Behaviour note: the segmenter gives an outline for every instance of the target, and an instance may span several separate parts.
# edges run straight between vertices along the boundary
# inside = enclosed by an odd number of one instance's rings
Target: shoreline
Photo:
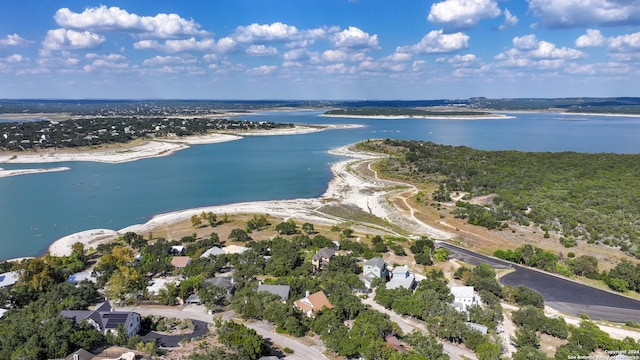
[[[143,234],[161,225],[173,223],[190,219],[192,215],[204,212],[212,212],[217,215],[228,214],[249,214],[253,213],[274,215],[286,219],[292,218],[302,221],[332,225],[336,225],[345,221],[344,219],[322,213],[318,209],[327,204],[337,203],[355,206],[366,212],[387,220],[401,221],[415,233],[430,234],[446,239],[453,235],[443,236],[443,232],[421,222],[406,223],[410,220],[404,219],[390,208],[390,204],[386,200],[389,185],[398,185],[387,181],[359,177],[349,170],[349,165],[361,161],[380,159],[381,155],[352,151],[351,144],[330,150],[329,153],[347,158],[331,164],[331,169],[333,176],[325,192],[317,198],[304,198],[285,200],[273,200],[246,202],[201,207],[181,210],[155,215],[145,223],[131,225],[118,230],[106,229],[93,229],[72,234],[61,238],[50,244],[48,253],[54,256],[67,256],[71,254],[71,246],[76,242],[82,242],[86,248],[110,241],[130,231]]]
[[[512,119],[516,117],[505,115],[497,115],[493,114],[489,115],[465,116],[456,115],[428,116],[400,115],[374,115],[370,116],[364,115],[344,115],[320,114],[321,117],[343,118],[366,119],[388,120],[411,119],[440,120],[493,120]]]
[[[22,169],[17,169],[9,170],[0,168],[0,178],[13,176],[33,174],[51,172],[55,172],[71,170],[71,168],[67,167],[58,167],[54,168],[44,168]]]
[[[150,158],[168,156],[178,151],[186,149],[193,145],[211,144],[239,140],[247,136],[270,136],[303,134],[338,128],[349,128],[356,125],[305,126],[297,125],[295,127],[286,129],[260,130],[248,132],[226,133],[215,133],[207,135],[185,137],[181,138],[170,138],[149,140],[142,144],[133,146],[123,144],[113,149],[74,152],[70,151],[44,151],[37,153],[18,153],[0,154],[0,164],[34,164],[68,162],[95,162],[116,164]],[[50,169],[21,169],[12,170],[0,169],[0,177],[6,176],[30,174],[44,172],[69,170],[69,168],[58,167]]]

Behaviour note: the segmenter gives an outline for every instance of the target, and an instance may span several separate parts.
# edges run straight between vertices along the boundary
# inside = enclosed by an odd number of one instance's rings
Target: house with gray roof
[[[260,292],[264,291],[272,294],[277,295],[281,298],[282,301],[287,301],[289,297],[290,287],[289,285],[271,285],[259,284],[257,291]]]
[[[460,311],[467,311],[468,308],[478,303],[477,299],[476,299],[473,286],[451,286],[450,290],[454,298],[453,306]]]
[[[94,310],[62,310],[60,315],[67,317],[75,324],[86,321],[100,332],[105,335],[109,332],[115,332],[121,323],[129,336],[130,337],[138,333],[141,327],[141,318],[139,314],[134,312],[127,312],[115,311],[109,302],[104,302],[97,305]]]
[[[361,278],[365,285],[365,287],[370,289],[372,284],[375,279],[383,279],[386,281],[389,275],[386,262],[380,257],[376,257],[366,261],[363,267],[363,274]]]
[[[407,266],[396,266],[392,272],[392,277],[388,283],[386,284],[386,288],[389,289],[404,288],[412,290],[415,288],[416,283],[415,279],[415,275],[410,272]]]
[[[312,263],[316,270],[320,270],[329,264],[330,260],[336,253],[336,249],[332,248],[322,248],[313,255],[312,259]]]
[[[206,251],[199,257],[204,258],[214,255],[213,256],[223,255],[226,252],[221,248],[217,246],[214,246]]]

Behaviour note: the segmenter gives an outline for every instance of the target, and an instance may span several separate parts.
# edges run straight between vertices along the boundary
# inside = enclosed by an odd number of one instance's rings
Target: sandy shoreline
[[[324,194],[317,198],[247,202],[216,206],[210,206],[192,209],[188,209],[157,215],[144,224],[135,224],[116,231],[108,229],[97,229],[84,231],[60,238],[50,245],[49,254],[56,256],[63,256],[71,254],[71,246],[76,242],[82,242],[86,248],[95,247],[100,243],[107,242],[129,231],[144,234],[161,225],[187,220],[194,214],[198,215],[203,212],[212,212],[216,214],[233,214],[250,213],[269,214],[287,219],[291,218],[303,221],[333,225],[341,223],[346,220],[321,213],[318,209],[325,205],[333,203],[356,206],[362,210],[392,222],[402,221],[406,225],[415,233],[432,236],[439,239],[448,239],[451,235],[435,229],[423,223],[415,222],[411,223],[391,208],[385,197],[388,192],[387,187],[398,185],[380,180],[359,177],[348,169],[349,165],[359,161],[380,158],[381,155],[356,152],[349,150],[350,145],[329,151],[333,154],[349,158],[332,164],[331,169],[333,176]]]
[[[7,170],[0,167],[0,178],[21,175],[51,172],[66,171],[72,169],[68,167],[56,167],[54,168],[44,168],[22,169]]]
[[[490,120],[511,119],[516,117],[507,115],[497,114],[484,115],[470,116],[446,115],[438,116],[416,116],[408,115],[388,116],[376,115],[372,116],[360,115],[343,115],[323,114],[319,116],[325,117],[342,118],[367,119],[394,120],[405,119],[414,119],[437,120]]]

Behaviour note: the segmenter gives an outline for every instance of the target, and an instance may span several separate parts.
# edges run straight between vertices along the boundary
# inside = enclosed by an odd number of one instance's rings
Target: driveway
[[[194,330],[191,334],[175,335],[169,335],[161,334],[151,331],[141,332],[138,334],[143,337],[144,341],[156,341],[159,346],[167,348],[178,347],[180,342],[185,339],[190,339],[195,338],[206,335],[208,332],[207,323],[197,320],[191,320],[194,325]]]
[[[502,285],[518,286],[522,285],[533,289],[541,293],[547,305],[562,312],[577,316],[588,314],[593,320],[604,320],[622,323],[629,321],[640,322],[640,301],[625,297],[615,293],[591,287],[557,275],[548,273],[535,269],[525,267],[499,259],[477,253],[443,242],[438,242],[438,246],[444,247],[451,250],[452,256],[474,265],[484,262],[494,267],[499,268],[512,267],[515,271],[504,276],[499,280]]]
[[[273,327],[270,323],[257,321],[243,323],[244,325],[255,330],[261,336],[273,344],[283,348],[288,347],[293,350],[293,354],[287,354],[285,359],[296,360],[327,360],[327,358],[323,353],[327,350],[322,342],[318,340],[314,340],[315,344],[310,345],[300,342],[297,338],[281,334],[276,333]],[[202,306],[188,306],[183,309],[171,307],[152,307],[141,306],[137,307],[118,308],[117,311],[134,311],[143,316],[152,315],[167,317],[173,317],[183,319],[192,319],[194,323],[213,324],[213,316],[208,314],[206,309]],[[237,315],[232,311],[214,314],[226,320],[232,319]]]

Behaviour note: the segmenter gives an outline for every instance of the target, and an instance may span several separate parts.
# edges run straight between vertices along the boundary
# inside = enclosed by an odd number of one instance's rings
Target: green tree
[[[440,262],[444,262],[448,260],[451,253],[448,249],[444,248],[440,248],[435,251],[434,256],[435,259]]]
[[[246,242],[251,240],[251,238],[247,233],[245,230],[237,228],[233,229],[232,229],[228,237],[228,240],[231,241],[242,242]]]
[[[310,235],[315,233],[314,225],[311,223],[307,223],[309,222],[302,224],[302,230],[305,234]]]
[[[573,264],[573,273],[579,276],[584,276],[590,278],[599,278],[598,265],[598,261],[594,256],[588,255],[583,255],[574,259]]]
[[[288,220],[277,224],[275,228],[278,233],[282,235],[292,235],[297,233],[297,224],[291,219]]]
[[[484,342],[478,346],[476,350],[476,354],[479,360],[496,360],[500,359],[501,352],[501,347],[497,344],[490,342]]]

